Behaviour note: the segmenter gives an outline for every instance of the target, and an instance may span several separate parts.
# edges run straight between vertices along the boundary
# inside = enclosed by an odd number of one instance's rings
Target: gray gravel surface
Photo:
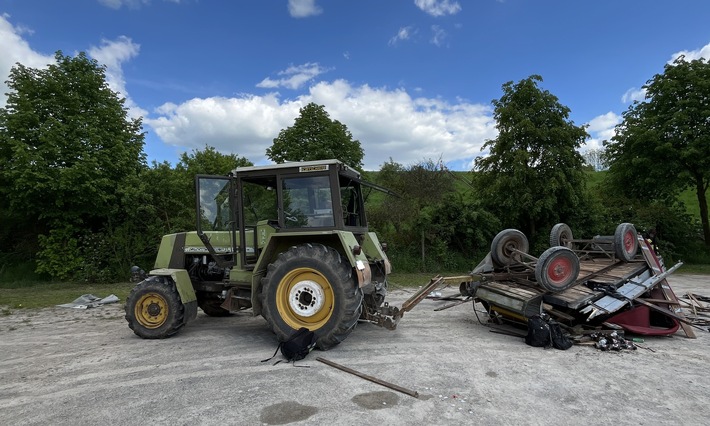
[[[710,417],[710,337],[697,329],[698,339],[688,339],[681,331],[670,337],[647,337],[642,345],[653,350],[602,352],[591,347],[576,346],[566,351],[528,347],[521,338],[494,333],[477,321],[470,302],[444,311],[433,311],[448,302],[426,300],[405,316],[395,332],[362,323],[344,343],[327,352],[314,351],[297,366],[259,362],[272,355],[277,343],[263,319],[245,313],[225,318],[210,318],[203,314],[172,338],[157,341],[141,340],[127,327],[121,303],[83,311],[60,308],[15,311],[0,317],[0,423],[8,425],[94,425],[99,424],[244,425],[303,424],[344,425],[381,424],[666,424],[705,425]],[[687,291],[710,296],[710,277],[676,274],[668,279],[679,296]],[[417,399],[315,361],[318,356],[419,393]],[[389,303],[400,304],[412,291],[394,290]]]

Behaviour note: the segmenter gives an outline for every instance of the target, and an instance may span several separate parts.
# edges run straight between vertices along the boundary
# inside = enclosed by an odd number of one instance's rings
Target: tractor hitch
[[[401,308],[394,307],[385,302],[382,306],[378,308],[374,311],[366,312],[364,319],[374,324],[391,330],[395,330],[398,323],[405,313],[411,310],[425,298],[432,291],[446,281],[444,277],[438,275],[431,279],[429,283],[421,288],[402,304]]]

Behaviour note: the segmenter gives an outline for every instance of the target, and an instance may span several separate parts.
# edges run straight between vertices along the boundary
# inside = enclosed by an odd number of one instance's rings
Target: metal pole
[[[381,385],[400,392],[404,393],[413,397],[418,398],[418,392],[407,389],[399,386],[376,378],[359,372],[350,368],[343,366],[321,357],[317,357],[316,360],[338,369],[357,376],[367,380]]]

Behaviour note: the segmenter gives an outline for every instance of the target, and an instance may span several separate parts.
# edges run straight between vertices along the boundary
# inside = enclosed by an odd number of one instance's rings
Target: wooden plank
[[[663,267],[660,262],[648,241],[639,234],[638,239],[639,244],[641,247],[644,258],[655,275],[657,275],[663,272]],[[697,338],[693,330],[682,311],[677,312],[673,315],[677,315],[681,327],[688,338]],[[665,278],[659,284],[664,298],[668,301],[678,302],[678,300],[672,289]]]
[[[520,298],[527,299],[533,297],[539,296],[542,292],[541,290],[531,289],[533,288],[524,287],[512,282],[497,282],[488,282],[482,285],[490,289],[494,289],[507,294],[516,296]]]
[[[650,303],[660,304],[677,305],[681,305],[680,301],[672,301],[665,299],[658,299],[644,298],[640,298],[638,299],[643,300]]]
[[[604,294],[591,290],[583,285],[577,285],[559,293],[551,293],[545,294],[543,298],[545,301],[554,305],[567,307],[572,309],[576,309],[580,306],[592,300],[600,298]]]

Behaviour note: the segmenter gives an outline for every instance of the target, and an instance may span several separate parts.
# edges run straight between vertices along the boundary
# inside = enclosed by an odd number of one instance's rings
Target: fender
[[[198,308],[196,295],[187,271],[183,269],[161,268],[159,269],[155,269],[150,271],[149,275],[162,276],[167,276],[171,277],[176,286],[179,296],[185,308],[184,322],[187,323],[195,319],[197,315],[197,308]]]

